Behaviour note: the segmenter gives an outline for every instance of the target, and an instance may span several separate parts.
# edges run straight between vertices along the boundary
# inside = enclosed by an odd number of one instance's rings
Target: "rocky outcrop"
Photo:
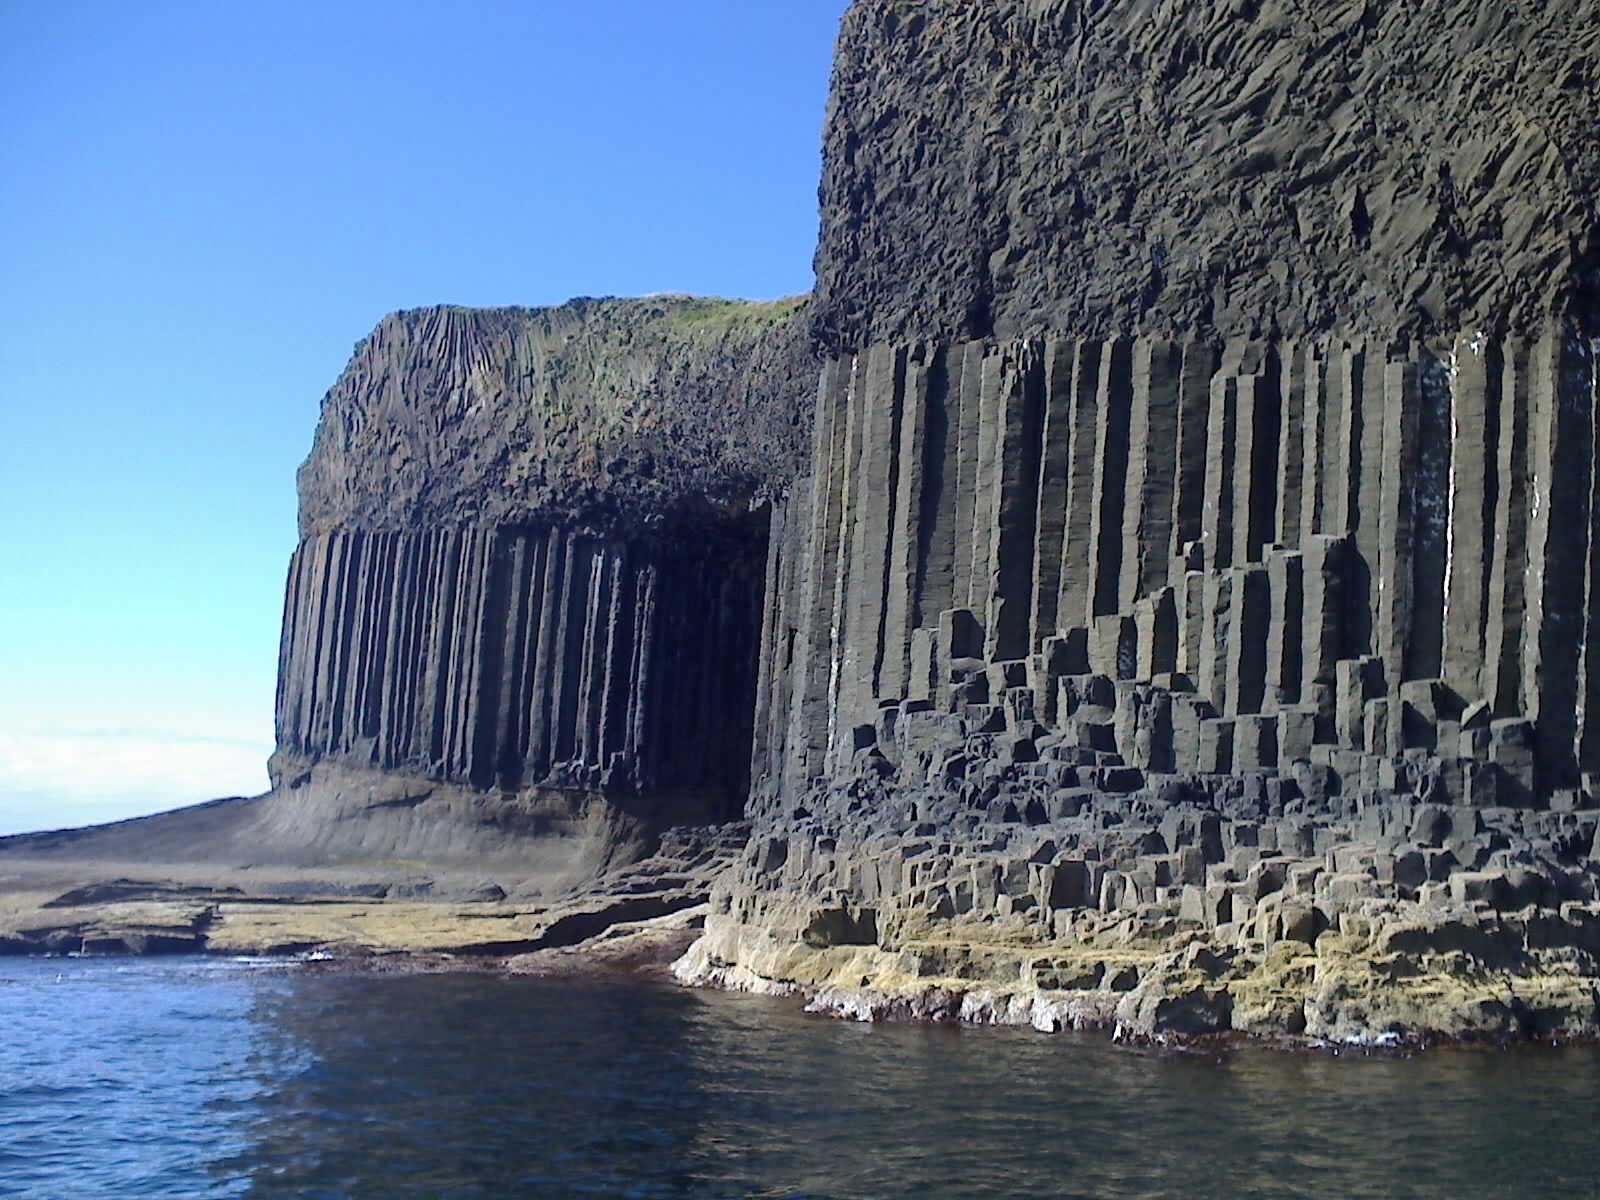
[[[817,255],[816,330],[831,355],[922,338],[1151,335],[1186,338],[1422,334],[1534,334],[1552,316],[1580,319],[1592,335],[1600,300],[1600,145],[1594,137],[1594,97],[1600,90],[1600,25],[1592,0],[1528,4],[1459,0],[1417,6],[1374,0],[1250,0],[1208,5],[1172,0],[858,0],[846,15],[837,47],[824,150],[821,239]]]
[[[741,512],[803,471],[816,376],[803,297],[764,304],[661,295],[637,300],[576,300],[556,308],[430,308],[390,314],[356,347],[349,365],[325,397],[313,447],[299,474],[301,537],[342,531],[413,532],[436,528],[480,528],[543,521],[624,534],[659,530],[681,516]]]
[[[849,800],[813,798],[813,816],[783,836],[757,837],[714,895],[705,935],[677,968],[688,983],[805,995],[818,1010],[865,1020],[911,1018],[1033,1025],[1040,1029],[1098,1028],[1146,1037],[1241,1032],[1264,1037],[1393,1044],[1443,1037],[1593,1037],[1597,1031],[1594,985],[1600,930],[1593,814],[1473,814],[1463,826],[1442,809],[1387,805],[1345,818],[1286,805],[1280,817],[1242,803],[1206,807],[1108,797],[1074,817],[1018,822],[926,790],[913,798],[925,821],[909,825],[909,806],[877,809],[885,794],[860,790]]]
[[[758,304],[664,296],[637,300],[578,300],[554,309],[427,309],[385,317],[325,398],[314,447],[299,475],[302,541],[290,565],[280,659],[274,792],[292,827],[309,808],[349,812],[353,776],[384,793],[399,778],[419,797],[438,785],[484,796],[470,823],[536,835],[572,826],[635,844],[622,857],[643,851],[671,823],[737,820],[746,794],[766,530],[763,503],[803,469],[814,375],[803,299]],[[445,830],[430,848],[424,819],[396,832],[392,813],[356,804],[374,842],[401,841],[422,856],[463,849],[460,835]],[[594,803],[615,811],[597,821]]]
[[[679,973],[700,983],[804,993],[827,1012],[1112,1027],[1143,1036],[1219,1032],[1374,1041],[1598,1033],[1600,674],[1592,666],[1600,563],[1597,251],[1593,3],[1522,9],[1463,2],[1418,13],[1401,5],[858,1],[840,35],[826,142],[814,328],[825,357],[810,473],[774,511],[752,771],[755,837]]]

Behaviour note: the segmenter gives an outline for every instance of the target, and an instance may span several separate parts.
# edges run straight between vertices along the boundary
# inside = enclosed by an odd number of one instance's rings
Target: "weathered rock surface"
[[[1044,1030],[1097,1027],[1143,1038],[1239,1032],[1275,1039],[1415,1045],[1440,1038],[1567,1038],[1600,1036],[1600,862],[1594,843],[1598,815],[1421,806],[1387,797],[1358,804],[1254,801],[1240,789],[1076,798],[1067,808],[1040,802],[1041,791],[995,772],[991,788],[911,787],[891,779],[812,789],[800,817],[756,829],[737,868],[718,881],[704,935],[675,968],[685,982],[807,997],[815,1009],[858,1019],[942,1019],[1033,1025]]]
[[[1168,0],[858,0],[846,15],[837,47],[825,145],[815,318],[820,341],[830,354],[923,337],[1178,335],[1186,337],[1535,331],[1553,314],[1600,320],[1600,146],[1595,137],[1595,97],[1600,94],[1600,9],[1590,0],[1531,5],[1472,0],[1427,4],[1285,0],[1204,5]]]
[[[557,970],[592,959],[637,966],[663,962],[682,950],[700,926],[712,885],[742,849],[747,831],[741,825],[667,832],[653,855],[606,869],[551,835],[528,841],[523,854],[436,862],[354,859],[338,865],[297,866],[281,862],[235,863],[215,852],[207,861],[105,861],[52,855],[0,838],[0,954],[291,954],[329,961],[384,956],[410,961],[423,954],[435,968],[449,964],[485,966],[514,955],[510,970]],[[79,850],[129,850],[103,836]]]
[[[1600,676],[1593,647],[1600,582],[1596,76],[1600,13],[1593,4],[1310,5],[859,0],[840,36],[826,142],[814,328],[825,357],[811,468],[774,513],[754,748],[753,841],[679,973],[688,980],[804,994],[840,1014],[1102,1025],[1143,1036],[1225,1032],[1362,1041],[1597,1034],[1595,807],[1600,803]]]
[[[351,531],[400,532],[550,522],[623,534],[659,529],[679,516],[740,512],[802,471],[816,377],[803,296],[764,304],[660,295],[643,299],[578,299],[556,308],[423,308],[389,315],[355,349],[351,362],[324,399],[314,446],[299,474],[301,537]]]

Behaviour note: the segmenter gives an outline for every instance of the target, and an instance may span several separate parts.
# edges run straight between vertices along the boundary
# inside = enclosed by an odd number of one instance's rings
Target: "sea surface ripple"
[[[326,973],[257,960],[0,960],[0,1196],[80,1198],[301,1197],[319,1200],[404,1197],[857,1198],[939,1197],[1232,1198],[1243,1197],[1600,1197],[1600,1054],[1591,1048],[1432,1052],[1410,1059],[1242,1050],[1219,1053],[1128,1050],[1097,1037],[1047,1036],[1015,1030],[853,1025],[805,1015],[790,1001],[686,991],[627,979],[539,980],[470,975],[398,976]]]

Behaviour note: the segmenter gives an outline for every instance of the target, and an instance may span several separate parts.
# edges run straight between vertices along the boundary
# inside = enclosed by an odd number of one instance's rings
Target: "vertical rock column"
[[[800,591],[800,617],[793,677],[793,696],[789,711],[791,724],[786,740],[786,787],[792,794],[803,787],[804,781],[823,772],[830,728],[829,706],[832,695],[835,584],[843,549],[841,512],[847,475],[844,450],[849,385],[854,360],[831,360],[822,368],[815,419],[812,462],[813,472],[803,581]]]
[[[1366,354],[1358,348],[1339,347],[1330,360],[1329,396],[1338,418],[1329,447],[1324,532],[1352,538],[1342,593],[1346,606],[1343,623],[1348,653],[1363,654],[1370,651],[1374,619],[1371,597],[1371,584],[1377,561],[1378,466],[1382,427],[1382,389],[1369,396],[1366,387]]]
[[[1359,606],[1353,618],[1366,620],[1361,643],[1369,653],[1377,653],[1379,596],[1377,583],[1380,561],[1383,445],[1386,425],[1387,359],[1383,346],[1368,344],[1356,355],[1352,365],[1352,412],[1359,414],[1359,454],[1356,473],[1356,505],[1352,530],[1356,552],[1351,564],[1354,575],[1345,595]],[[1391,674],[1398,674],[1398,665],[1390,665]]]
[[[1232,524],[1234,543],[1231,560],[1236,567],[1263,561],[1263,548],[1276,540],[1274,523],[1278,505],[1277,499],[1280,404],[1277,355],[1269,353],[1260,373],[1238,378],[1236,388],[1236,449],[1233,467],[1234,514]]]
[[[987,361],[986,380],[994,379],[993,390],[985,389],[994,407],[993,483],[979,535],[987,552],[986,659],[994,661],[1025,659],[1030,654],[1031,610],[1044,400],[1043,347],[1037,343],[1023,343],[1002,348]]]
[[[1180,396],[1183,382],[1183,348],[1165,341],[1141,339],[1133,347],[1131,381],[1131,406],[1128,435],[1128,472],[1123,514],[1119,593],[1124,607],[1154,592],[1167,582],[1170,569],[1172,527],[1177,493]]]
[[[926,376],[924,450],[919,507],[915,515],[918,541],[918,591],[913,624],[917,630],[937,627],[940,613],[956,606],[956,542],[952,534],[957,522],[958,488],[961,475],[960,442],[962,348],[946,346],[929,352]],[[913,515],[908,508],[906,518],[909,523]]]
[[[848,411],[851,424],[846,449],[847,461],[854,465],[845,487],[849,553],[841,565],[842,611],[836,610],[837,653],[836,729],[831,741],[840,765],[849,760],[851,727],[869,721],[876,707],[877,679],[884,629],[886,595],[891,585],[888,576],[899,459],[899,428],[905,365],[905,351],[879,344],[859,359]],[[896,592],[907,588],[912,581],[903,577],[893,583]]]
[[[1403,678],[1415,680],[1434,680],[1442,677],[1451,551],[1451,503],[1454,460],[1452,373],[1446,363],[1429,351],[1419,353],[1416,366],[1418,413],[1414,481],[1412,487],[1414,511],[1411,544],[1412,623],[1406,633]],[[1385,468],[1391,458],[1386,445]]]
[[[1303,413],[1301,421],[1301,475],[1299,512],[1300,530],[1297,545],[1305,546],[1313,536],[1327,533],[1326,510],[1330,486],[1329,471],[1330,440],[1337,429],[1338,417],[1332,406],[1326,378],[1327,364],[1325,349],[1306,342],[1299,348],[1303,357],[1300,378]]]
[[[1287,548],[1297,548],[1301,542],[1303,490],[1305,484],[1306,398],[1309,382],[1314,381],[1317,364],[1312,348],[1305,343],[1291,342],[1281,349],[1282,377],[1278,443],[1276,457],[1277,479],[1273,525],[1277,542]]]
[[[1585,588],[1589,554],[1587,517],[1592,509],[1594,365],[1590,346],[1560,327],[1552,327],[1538,344],[1531,396],[1530,456],[1533,493],[1529,529],[1531,567],[1527,576],[1523,655],[1525,715],[1538,723],[1539,785],[1546,792],[1579,786],[1577,751],[1581,697],[1578,682],[1579,652],[1586,625]]]
[[[1344,603],[1342,595],[1348,540],[1316,533],[1303,543],[1301,554],[1302,639],[1300,660],[1302,685],[1301,702],[1325,712],[1337,682],[1337,662],[1344,657],[1343,632]]]
[[[1494,499],[1494,519],[1486,619],[1482,693],[1497,717],[1508,718],[1520,713],[1522,702],[1522,634],[1528,572],[1530,480],[1529,475],[1529,423],[1532,366],[1529,345],[1519,338],[1503,344],[1501,384],[1495,460],[1498,485]]]
[[[1213,378],[1210,385],[1205,454],[1205,477],[1202,516],[1202,534],[1205,544],[1204,566],[1209,572],[1232,566],[1234,547],[1234,502],[1237,441],[1237,414],[1238,382],[1235,378],[1219,375]]]
[[[1091,513],[1089,581],[1091,589],[1088,618],[1119,615],[1127,598],[1122,594],[1122,561],[1125,548],[1123,523],[1128,491],[1129,444],[1132,403],[1132,345],[1125,340],[1109,342],[1101,359],[1096,410],[1096,443],[1093,480],[1094,494]]]
[[[1575,397],[1577,403],[1586,410],[1588,428],[1592,439],[1588,547],[1585,596],[1585,621],[1583,641],[1578,742],[1579,764],[1590,800],[1600,799],[1600,338],[1587,343],[1589,395]]]
[[[899,422],[893,528],[890,535],[882,645],[876,682],[878,695],[899,698],[907,692],[910,675],[911,632],[922,622],[922,594],[927,582],[926,545],[922,530],[929,463],[930,375],[927,348],[920,345],[899,357]]]
[[[1057,629],[1061,632],[1087,625],[1091,617],[1091,568],[1094,527],[1097,448],[1096,417],[1100,395],[1099,384],[1104,350],[1100,342],[1074,342],[1070,404],[1071,408],[1066,510],[1064,522],[1059,592],[1057,606]]]
[[[1166,465],[1173,473],[1173,504],[1169,550],[1170,571],[1169,582],[1183,594],[1189,567],[1184,549],[1202,537],[1208,457],[1207,444],[1211,381],[1216,368],[1215,354],[1209,346],[1190,343],[1183,347],[1172,462]]]
[[[1496,437],[1499,429],[1501,369],[1499,347],[1480,335],[1456,340],[1452,353],[1447,575],[1442,654],[1442,677],[1459,695],[1470,700],[1487,695],[1485,654],[1491,571],[1490,550],[1495,534],[1496,509],[1502,484],[1498,471]]]
[[[1414,537],[1420,401],[1418,370],[1413,363],[1398,363],[1388,366],[1385,381],[1385,402],[1380,410],[1384,423],[1380,497],[1377,513],[1377,589],[1378,607],[1374,650],[1383,659],[1391,685],[1398,685],[1411,625],[1413,586],[1411,569]]]
[[[981,342],[970,342],[951,354],[951,371],[959,361],[959,383],[951,376],[958,400],[954,408],[956,416],[956,469],[954,495],[953,584],[952,608],[973,608],[973,549],[982,456],[982,397],[985,348]]]
[[[1071,474],[1071,443],[1073,423],[1072,344],[1054,339],[1044,347],[1042,370],[1043,409],[1032,581],[1033,603],[1030,625],[1030,643],[1036,647],[1056,634],[1063,566],[1063,539],[1066,532]]]

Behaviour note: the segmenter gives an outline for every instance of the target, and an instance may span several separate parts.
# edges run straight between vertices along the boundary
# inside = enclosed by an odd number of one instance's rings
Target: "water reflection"
[[[1600,1055],[1593,1050],[1434,1053],[1410,1061],[1245,1051],[1216,1055],[1124,1050],[1095,1037],[1046,1037],[1026,1031],[848,1025],[802,1015],[792,1003],[611,981],[325,976],[168,962],[157,964],[0,964],[0,1194],[36,1197],[689,1197],[1304,1197],[1600,1197]]]
[[[524,981],[453,977],[382,979],[348,977],[305,980],[291,997],[271,997],[256,1017],[308,1051],[309,1065],[280,1081],[256,1114],[251,1195],[444,1196],[573,1194],[684,1195],[691,1182],[685,1167],[710,1100],[700,1085],[680,1010],[692,1000],[677,991],[573,984],[531,986]]]
[[[280,1083],[260,1109],[252,1195],[1006,1197],[1441,1197],[1598,1194],[1591,1143],[1600,1122],[1600,1061],[1592,1051],[1439,1053],[1408,1061],[1242,1052],[1219,1056],[1121,1050],[1097,1038],[1045,1038],[1028,1032],[844,1025],[804,1016],[782,1002],[621,984],[459,979],[307,980],[270,1018],[313,1050],[316,1066]]]

